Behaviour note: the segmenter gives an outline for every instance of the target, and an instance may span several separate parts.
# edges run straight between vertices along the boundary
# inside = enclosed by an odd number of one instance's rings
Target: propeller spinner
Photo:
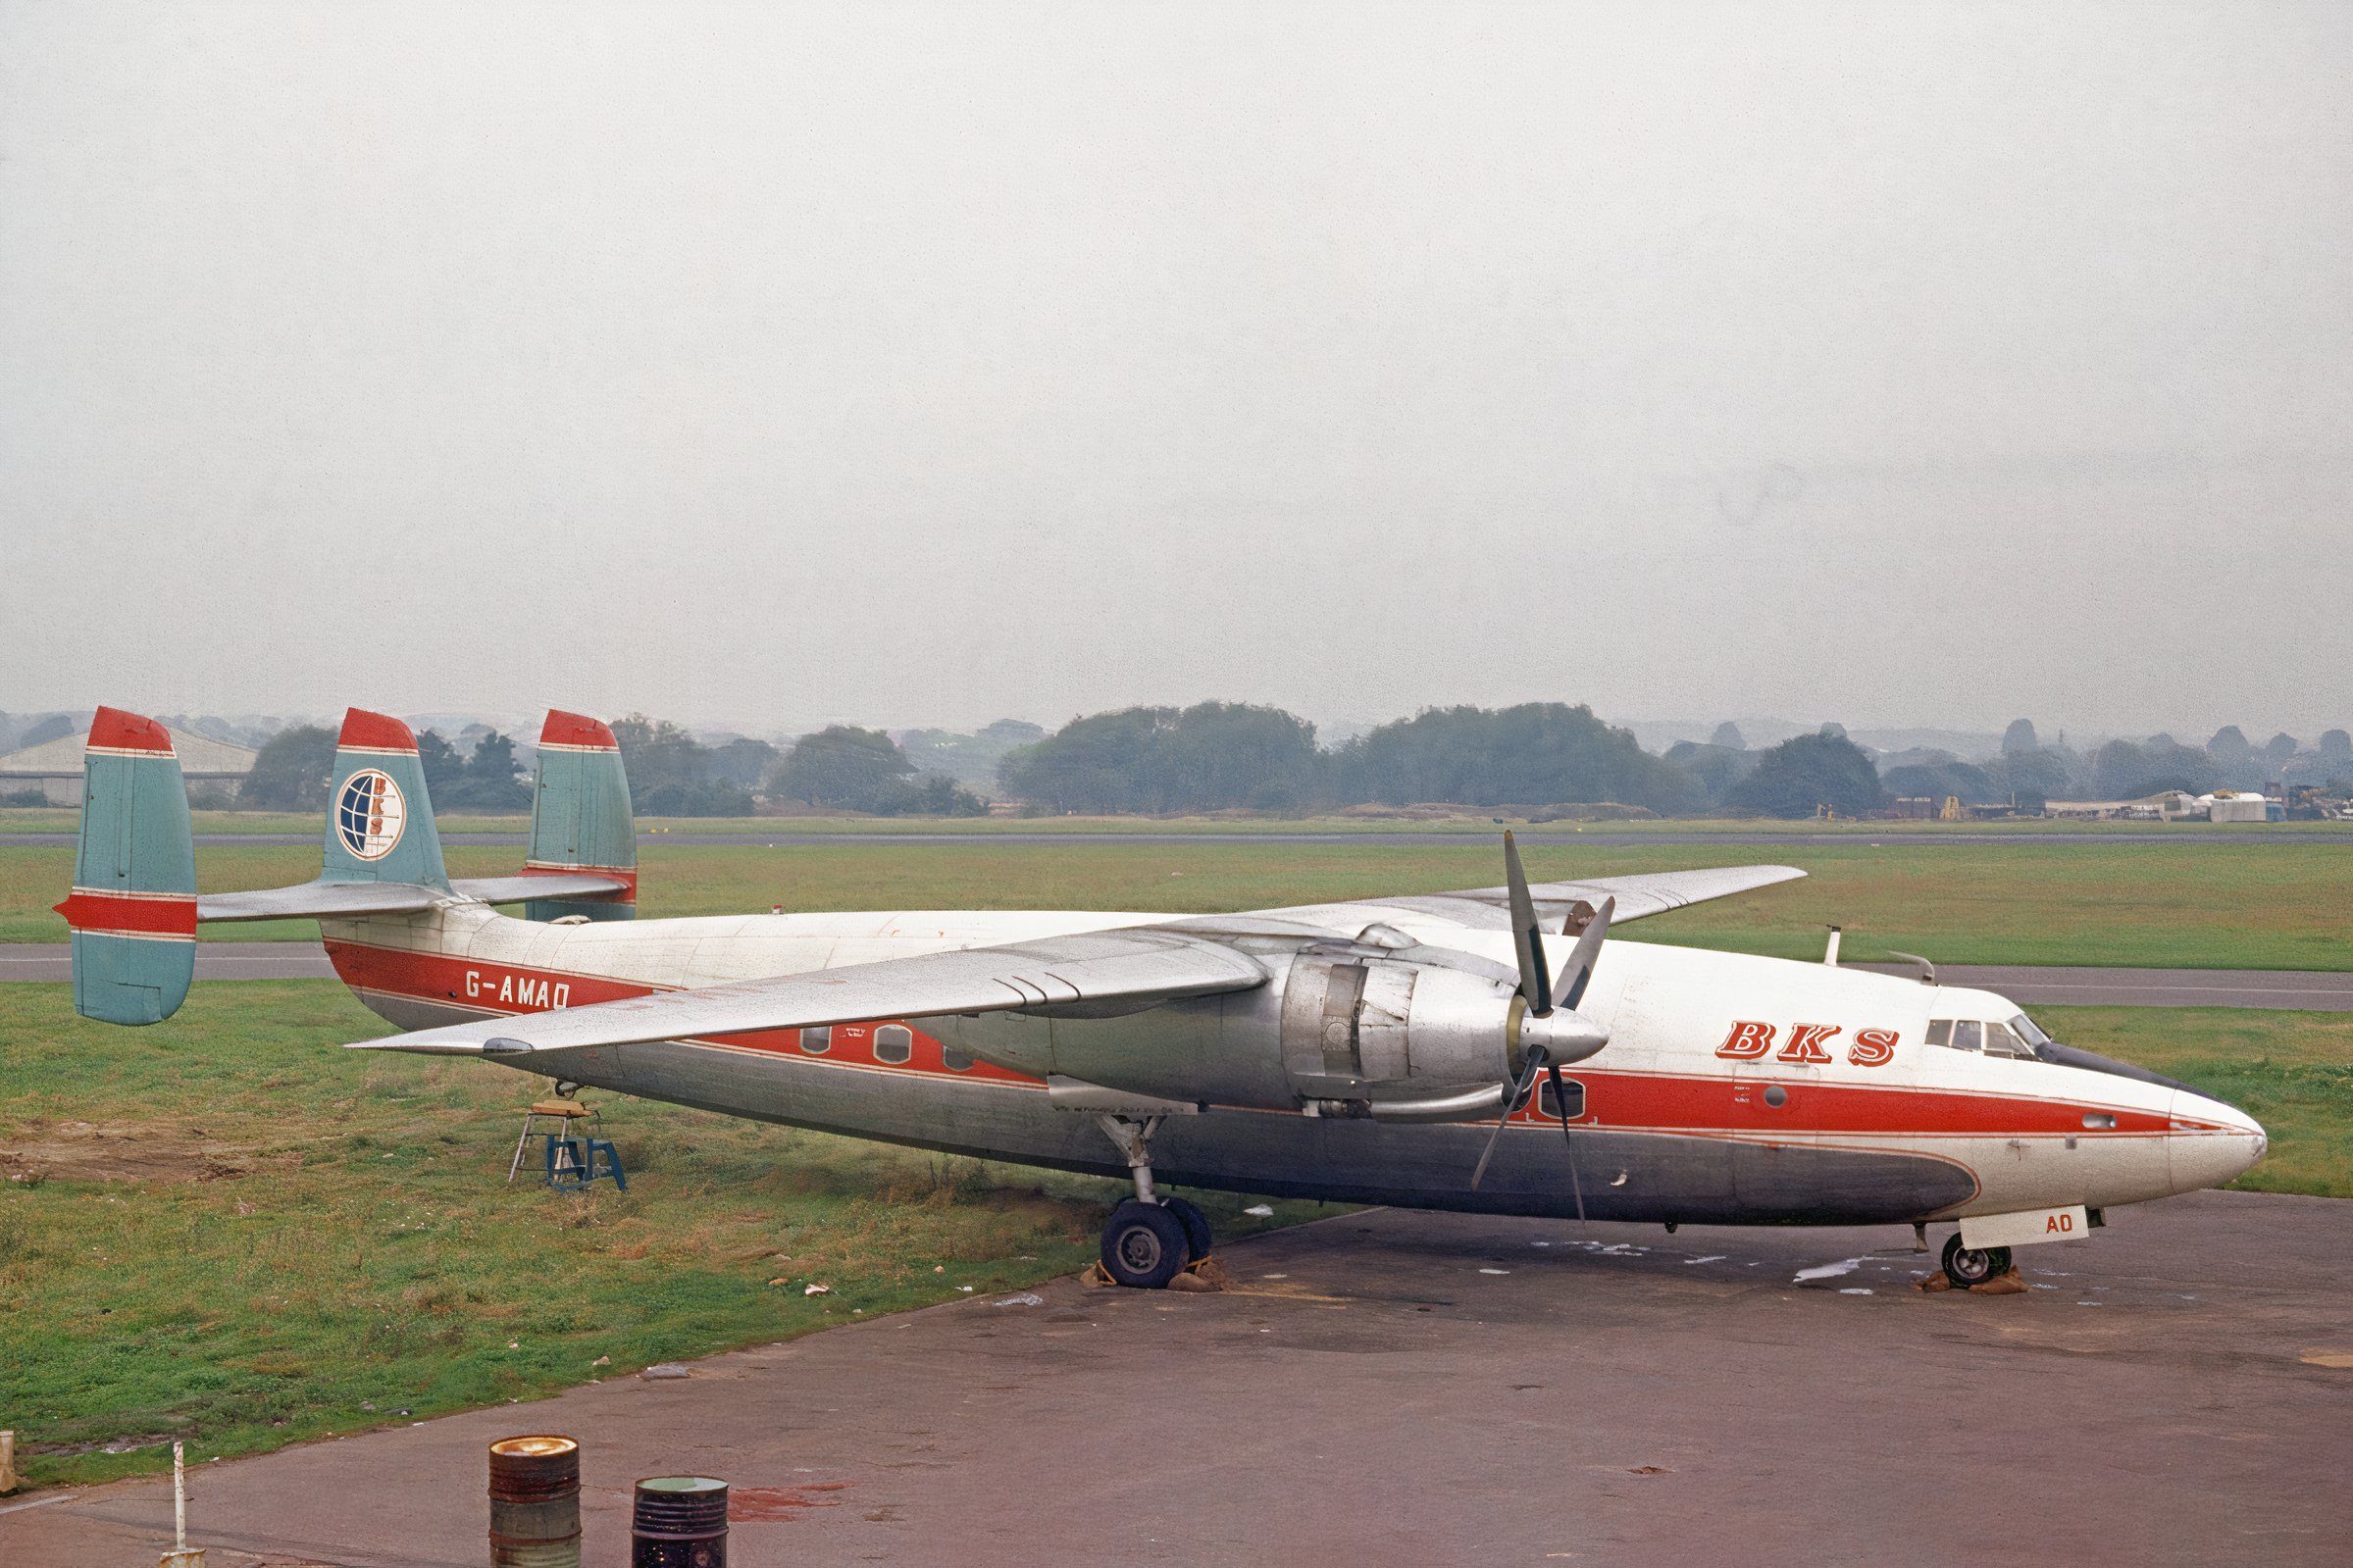
[[[1508,895],[1524,1010],[1517,1018],[1514,1034],[1521,1065],[1470,1182],[1477,1189],[1510,1115],[1524,1103],[1540,1073],[1549,1075],[1560,1110],[1564,1139],[1569,1136],[1560,1066],[1592,1056],[1609,1042],[1609,1032],[1575,1011],[1587,988],[1614,909],[1614,898],[1607,898],[1580,935],[1556,979],[1547,963],[1541,927],[1512,835],[1507,830],[1505,843]]]

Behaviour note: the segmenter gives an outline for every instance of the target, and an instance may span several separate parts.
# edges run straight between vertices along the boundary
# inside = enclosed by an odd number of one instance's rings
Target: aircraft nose
[[[2170,1135],[2167,1140],[2172,1184],[2175,1191],[2187,1191],[2224,1185],[2261,1160],[2268,1147],[2268,1137],[2262,1126],[2245,1112],[2225,1102],[2187,1090],[2175,1091],[2170,1115]]]

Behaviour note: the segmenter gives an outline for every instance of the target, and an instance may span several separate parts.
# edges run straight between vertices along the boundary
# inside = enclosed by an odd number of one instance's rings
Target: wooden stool
[[[601,1126],[600,1111],[572,1098],[559,1095],[537,1101],[527,1108],[523,1127],[510,1168],[508,1184],[516,1178],[530,1140],[534,1136],[552,1138],[568,1138],[576,1122],[584,1118],[594,1120],[598,1131]],[[543,1120],[552,1122],[552,1129],[542,1129],[537,1125]]]

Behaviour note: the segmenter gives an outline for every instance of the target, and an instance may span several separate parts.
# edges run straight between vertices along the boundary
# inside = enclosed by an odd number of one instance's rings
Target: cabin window
[[[801,1051],[814,1055],[826,1054],[830,1049],[832,1032],[830,1026],[805,1028],[799,1030],[799,1043]]]
[[[969,1071],[974,1064],[974,1059],[968,1054],[950,1048],[943,1047],[943,1063],[948,1071],[959,1073]]]
[[[877,1061],[887,1065],[905,1065],[911,1058],[912,1033],[907,1027],[898,1025],[887,1025],[876,1029],[874,1037],[874,1053]]]
[[[1539,1088],[1539,1108],[1541,1116],[1558,1121],[1562,1117],[1564,1105],[1566,1118],[1573,1121],[1585,1116],[1585,1088],[1581,1082],[1565,1078],[1561,1080],[1564,1096],[1556,1094],[1552,1082],[1548,1078]]]

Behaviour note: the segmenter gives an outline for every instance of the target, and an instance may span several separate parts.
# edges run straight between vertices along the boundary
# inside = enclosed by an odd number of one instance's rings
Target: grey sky
[[[1222,695],[1374,719],[1442,700],[1585,699],[1612,718],[1745,714],[1993,727],[2020,713],[2081,731],[2296,731],[2353,720],[2353,6],[2321,5],[847,8],[425,4],[0,9],[0,708],[112,701],[159,712],[577,707],[780,725],[970,723]]]

